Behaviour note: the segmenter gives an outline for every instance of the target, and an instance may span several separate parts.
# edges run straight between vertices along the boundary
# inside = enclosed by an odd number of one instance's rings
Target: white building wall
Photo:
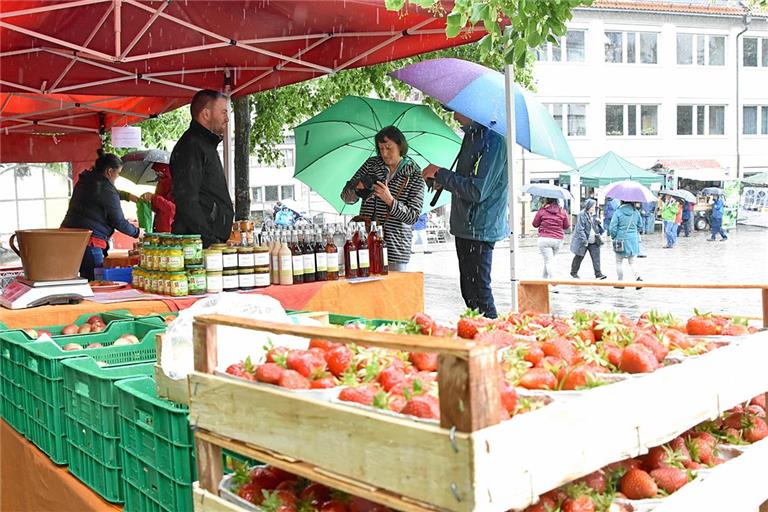
[[[537,97],[542,103],[586,103],[587,136],[567,138],[577,163],[581,165],[611,150],[640,166],[650,167],[659,159],[715,159],[734,176],[736,163],[735,72],[736,59],[735,39],[743,24],[742,18],[605,11],[596,9],[578,9],[568,28],[586,30],[584,62],[537,62],[535,66]],[[605,63],[605,30],[655,32],[659,33],[657,64],[624,63]],[[658,136],[606,136],[605,104],[658,104]],[[725,36],[725,66],[677,65],[677,32]],[[677,104],[725,105],[725,135],[677,135]],[[738,58],[741,76],[741,105],[754,104],[768,105],[768,67],[746,68],[741,66],[741,49]],[[768,135],[741,135],[741,168],[748,173],[768,168]],[[526,155],[526,168],[532,179],[554,178],[567,169],[564,165],[532,155]],[[759,18],[753,20],[747,36],[768,37],[768,22]]]

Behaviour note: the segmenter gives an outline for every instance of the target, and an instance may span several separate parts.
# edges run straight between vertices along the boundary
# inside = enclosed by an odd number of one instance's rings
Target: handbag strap
[[[394,198],[394,200],[398,200],[400,196],[409,182],[410,176],[406,175],[404,180],[401,184],[397,193]],[[390,217],[390,213],[388,210],[384,220],[385,224]]]

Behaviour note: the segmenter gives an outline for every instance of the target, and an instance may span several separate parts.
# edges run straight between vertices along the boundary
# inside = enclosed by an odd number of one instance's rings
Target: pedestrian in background
[[[550,279],[553,275],[552,267],[555,255],[558,253],[562,245],[564,237],[564,230],[570,227],[570,223],[567,212],[560,206],[557,199],[553,198],[546,198],[545,206],[538,211],[535,216],[533,222],[533,226],[538,228],[538,248],[544,260],[543,279]]]
[[[666,196],[662,207],[661,214],[663,225],[663,229],[666,243],[662,248],[672,248],[676,242],[677,236],[677,224],[675,223],[679,210],[679,204],[675,199],[670,196]]]
[[[588,251],[592,262],[595,278],[602,280],[608,277],[601,273],[600,254],[600,248],[602,244],[601,234],[605,232],[596,213],[597,202],[593,199],[587,199],[584,208],[579,214],[574,228],[570,245],[570,250],[574,253],[574,257],[572,261],[570,274],[572,278],[579,279],[578,273],[582,262]]]
[[[684,237],[688,238],[690,235],[693,217],[692,213],[692,209],[693,203],[687,202],[689,201],[684,201],[682,205],[681,224],[680,228],[678,230],[678,237],[681,232],[684,232]]]
[[[722,196],[717,196],[713,205],[710,219],[711,233],[711,237],[708,241],[715,241],[718,233],[721,237],[721,241],[724,241],[728,239],[726,232],[722,229],[722,224],[724,212],[724,202]]]
[[[635,267],[635,257],[639,254],[640,234],[640,226],[642,222],[642,218],[638,210],[632,203],[626,202],[622,202],[622,204],[613,216],[608,230],[612,240],[612,245],[616,259],[616,269],[619,282],[624,280],[623,263],[626,260],[630,270],[636,281],[642,281]]]
[[[609,226],[613,215],[616,210],[620,207],[621,203],[619,200],[606,197],[606,202],[604,208],[603,226]]]
[[[643,227],[642,232],[645,234],[652,234],[655,230],[655,221],[657,204],[656,200],[652,202],[643,203],[640,211],[643,222]]]
[[[428,254],[431,252],[426,250],[428,242],[427,235],[428,217],[428,213],[422,213],[418,218],[416,222],[413,226],[413,238],[412,253],[421,252]],[[420,248],[419,252],[416,248]]]

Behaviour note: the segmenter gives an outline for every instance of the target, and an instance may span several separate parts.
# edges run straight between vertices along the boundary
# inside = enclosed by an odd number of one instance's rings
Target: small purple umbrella
[[[644,203],[653,202],[657,200],[656,196],[645,186],[637,182],[628,180],[624,180],[612,184],[606,187],[605,192],[605,196],[623,201]]]

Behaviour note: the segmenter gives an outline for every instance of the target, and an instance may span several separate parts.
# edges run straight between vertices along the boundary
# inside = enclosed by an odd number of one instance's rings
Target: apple
[[[100,343],[98,342],[94,342],[87,345],[87,347],[85,348],[89,349],[96,348],[100,348],[104,346]]]
[[[106,327],[102,324],[92,324],[91,332],[93,333],[97,333],[102,332],[105,328]]]
[[[70,324],[63,327],[61,333],[64,335],[69,335],[78,334],[79,330],[78,326],[74,324]]]
[[[89,317],[87,321],[88,324],[101,323],[103,323],[103,321],[100,315],[96,315]]]
[[[139,342],[138,338],[135,335],[126,333],[120,336],[120,339],[124,339],[128,340],[130,344],[138,344]]]
[[[112,345],[113,347],[122,346],[126,346],[133,345],[132,341],[126,338],[119,338],[119,339],[115,341]]]
[[[90,333],[92,330],[92,325],[88,323],[86,323],[81,326],[80,327],[78,331],[79,334],[83,334]]]
[[[29,329],[24,329],[24,331],[29,337],[33,339],[37,339],[39,337],[39,333],[34,329],[28,328]]]
[[[83,348],[82,346],[76,343],[68,343],[62,347],[62,350],[67,351],[82,350]]]

